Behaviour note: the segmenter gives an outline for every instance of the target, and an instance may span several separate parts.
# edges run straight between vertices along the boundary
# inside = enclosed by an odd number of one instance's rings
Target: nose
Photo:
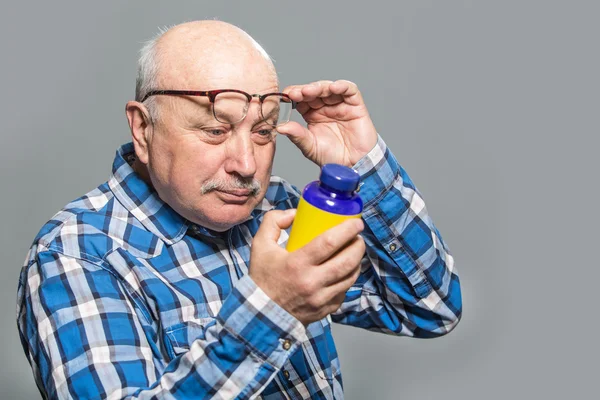
[[[254,145],[248,131],[238,129],[230,139],[228,149],[228,156],[224,166],[226,172],[230,174],[236,174],[236,173],[245,178],[252,178],[256,172],[256,162],[254,152]]]

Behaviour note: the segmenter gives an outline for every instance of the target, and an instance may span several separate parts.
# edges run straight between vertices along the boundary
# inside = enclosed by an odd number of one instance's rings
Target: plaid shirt
[[[267,210],[297,207],[299,191],[279,177],[272,177],[265,199],[244,222],[223,233],[214,233],[181,218],[139,177],[126,160],[133,149],[131,142],[118,150],[109,181],[69,204],[42,227],[30,250],[19,279],[17,319],[22,344],[43,397],[87,399],[156,398],[280,399],[343,398],[340,365],[330,328],[331,321],[389,334],[426,338],[441,336],[454,328],[461,316],[461,297],[459,280],[449,251],[427,213],[422,197],[380,137],[377,146],[354,167],[361,175],[365,228],[363,234],[367,247],[358,281],[350,288],[340,309],[333,315],[306,327],[267,297],[248,275],[251,242]],[[289,232],[282,231],[280,245],[285,245]]]

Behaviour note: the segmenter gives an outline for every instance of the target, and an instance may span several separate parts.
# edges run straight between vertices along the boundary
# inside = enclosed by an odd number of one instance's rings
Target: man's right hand
[[[352,219],[328,230],[303,247],[293,252],[288,252],[277,244],[282,229],[286,229],[291,225],[295,215],[295,210],[274,210],[265,214],[263,221],[253,241],[251,250],[249,274],[253,280],[269,297],[306,326],[312,322],[317,321],[336,311],[343,302],[346,292],[358,278],[360,271],[360,263],[366,249],[364,241],[358,234],[365,228],[361,219]]]

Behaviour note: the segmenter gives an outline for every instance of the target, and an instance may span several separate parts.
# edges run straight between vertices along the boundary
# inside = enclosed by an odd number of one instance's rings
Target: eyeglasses
[[[288,95],[284,93],[250,94],[241,90],[231,89],[224,89],[222,90],[200,91],[176,90],[153,90],[148,92],[144,97],[141,102],[143,102],[151,96],[158,95],[189,96],[201,96],[208,97],[211,104],[214,118],[221,123],[230,124],[234,124],[241,121],[246,117],[248,110],[250,101],[255,97],[259,99],[261,118],[266,122],[274,127],[280,126],[288,122],[290,118],[292,110],[296,108],[296,102],[290,99]]]

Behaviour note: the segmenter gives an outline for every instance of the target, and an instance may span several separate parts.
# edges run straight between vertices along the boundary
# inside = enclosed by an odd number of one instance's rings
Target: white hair
[[[144,44],[139,53],[137,77],[136,81],[135,100],[141,102],[148,92],[158,88],[158,75],[161,64],[161,59],[157,49],[157,45],[162,36],[168,31],[178,25],[159,27],[158,33],[151,39]],[[277,80],[277,75],[274,68],[274,64],[275,60],[269,55],[259,43],[246,32],[240,29],[241,32],[248,38],[255,48],[263,57],[271,62],[272,70]],[[159,117],[158,109],[155,97],[149,97],[144,103],[150,115],[151,122],[156,121]]]
[[[136,81],[135,100],[141,102],[148,92],[158,87],[158,74],[161,58],[157,53],[157,44],[161,37],[172,27],[161,27],[156,35],[144,44],[139,53],[137,77]],[[146,100],[145,105],[149,112],[152,121],[158,120],[158,112],[154,97],[151,97]]]

